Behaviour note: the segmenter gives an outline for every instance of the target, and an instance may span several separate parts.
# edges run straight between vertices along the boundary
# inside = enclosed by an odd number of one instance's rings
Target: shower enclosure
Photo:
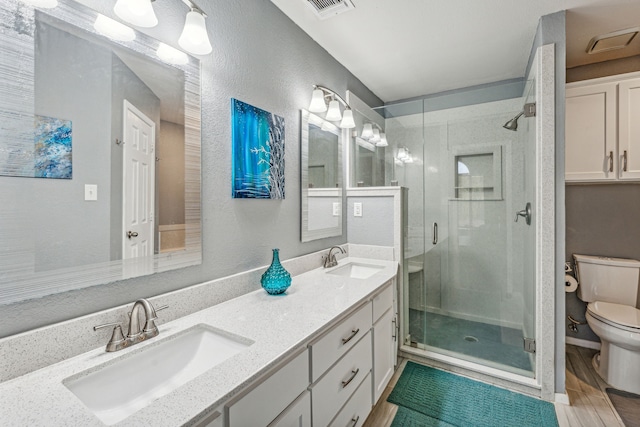
[[[406,210],[404,245],[404,269],[401,331],[405,350],[419,355],[497,369],[520,377],[535,378],[536,222],[531,220],[536,214],[536,120],[532,109],[535,104],[535,80],[525,82],[523,96],[511,99],[444,109],[437,106],[444,100],[432,98],[384,107],[388,140],[393,141],[394,175],[388,178],[409,189]],[[516,118],[526,107],[528,111]]]

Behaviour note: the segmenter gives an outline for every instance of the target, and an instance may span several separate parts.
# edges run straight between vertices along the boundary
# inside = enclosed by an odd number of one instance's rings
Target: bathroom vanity
[[[395,278],[398,266],[396,262],[351,257],[342,259],[335,268],[318,268],[294,277],[286,295],[274,296],[258,290],[159,326],[160,336],[123,350],[109,353],[99,348],[0,384],[0,425],[60,426],[65,425],[100,426],[104,425],[207,426],[282,426],[294,424],[304,426],[361,426],[393,374],[395,342]],[[185,381],[172,371],[192,364],[201,370]],[[152,384],[137,397],[134,390],[136,386],[163,376],[168,378],[163,384]],[[216,347],[229,354],[212,361]],[[210,343],[213,350],[212,357],[203,352]],[[99,381],[100,375],[110,379],[109,384]]]

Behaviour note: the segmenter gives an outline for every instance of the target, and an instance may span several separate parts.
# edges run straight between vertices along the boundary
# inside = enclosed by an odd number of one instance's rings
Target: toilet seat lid
[[[587,308],[589,312],[602,320],[612,322],[627,327],[640,329],[640,311],[634,307],[625,305],[607,302],[596,301],[589,303]]]

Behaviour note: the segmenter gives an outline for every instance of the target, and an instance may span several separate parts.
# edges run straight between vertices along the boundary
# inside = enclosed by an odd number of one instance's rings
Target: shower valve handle
[[[527,202],[525,209],[520,211],[516,212],[515,218],[515,222],[518,222],[518,220],[520,216],[525,218],[526,220],[527,225],[531,225],[531,215],[532,213],[531,208],[531,204]]]

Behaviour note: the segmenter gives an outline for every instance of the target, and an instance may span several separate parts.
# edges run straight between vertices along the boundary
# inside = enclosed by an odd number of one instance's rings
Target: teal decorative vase
[[[261,277],[261,284],[267,293],[272,295],[276,295],[284,293],[291,283],[291,277],[281,264],[279,258],[279,249],[273,249],[273,258],[270,266]]]

